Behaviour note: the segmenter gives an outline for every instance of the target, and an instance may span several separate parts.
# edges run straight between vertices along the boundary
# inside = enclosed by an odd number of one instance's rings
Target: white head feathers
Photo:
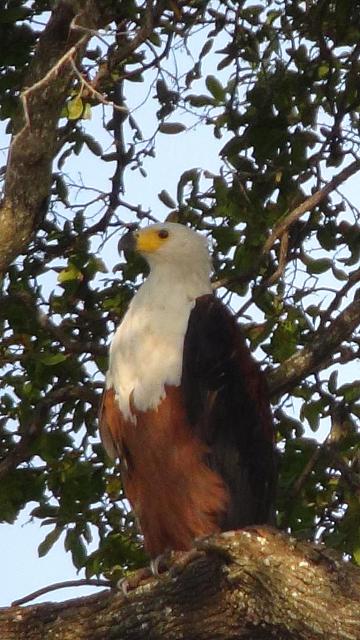
[[[110,350],[110,363],[107,379],[107,387],[113,386],[123,415],[132,419],[129,401],[131,395],[135,407],[140,410],[155,409],[164,396],[166,385],[179,385],[181,380],[183,348],[190,313],[195,306],[196,298],[212,292],[210,280],[210,258],[206,240],[203,236],[180,224],[166,222],[162,224],[156,224],[133,232],[124,237],[119,244],[120,248],[133,248],[146,258],[150,266],[150,274],[133,299],[127,312],[116,332]]]

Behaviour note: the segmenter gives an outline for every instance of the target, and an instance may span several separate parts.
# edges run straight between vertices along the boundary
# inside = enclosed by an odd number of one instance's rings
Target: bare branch
[[[74,61],[73,57],[71,57],[70,61],[73,70],[76,76],[79,80],[82,86],[86,87],[92,97],[96,98],[99,102],[105,105],[113,108],[114,110],[119,111],[123,114],[128,114],[128,109],[124,106],[120,106],[116,104],[112,101],[108,100],[88,82],[86,80],[80,72],[77,67]]]
[[[52,160],[56,149],[57,133],[57,124],[72,76],[70,58],[83,51],[88,38],[84,35],[76,36],[70,29],[75,18],[96,24],[99,17],[95,4],[90,0],[86,3],[83,13],[77,15],[76,4],[63,0],[58,3],[53,12],[48,24],[40,37],[37,49],[25,81],[26,88],[22,96],[23,112],[14,124],[15,132],[11,144],[6,173],[5,196],[0,211],[0,226],[1,230],[0,249],[0,272],[4,272],[11,261],[19,254],[29,241],[33,231],[43,216],[46,210],[50,189]],[[91,9],[95,12],[93,18],[85,13]]]
[[[107,580],[97,579],[79,579],[77,580],[72,580],[64,581],[48,585],[33,592],[13,602],[11,606],[19,606],[27,603],[49,592],[61,589],[68,588],[76,587],[89,586],[104,587],[108,588],[112,585]]]
[[[290,500],[294,500],[298,495],[300,493],[308,478],[311,474],[323,452],[327,444],[327,440],[325,440],[324,443],[319,443],[316,447],[313,452],[299,476],[297,478],[291,489],[289,497]]]
[[[116,7],[104,0],[90,0],[80,3],[75,0],[60,0],[55,6],[50,19],[41,36],[25,81],[25,89],[22,95],[23,111],[14,123],[14,135],[12,139],[5,180],[5,196],[0,208],[0,273],[5,272],[11,261],[24,250],[45,214],[50,193],[52,161],[59,149],[57,128],[58,120],[77,66],[83,55],[88,41],[98,29],[112,21]],[[154,3],[147,1],[144,22],[132,40],[117,51],[117,63],[121,62],[148,38],[152,31],[154,22],[158,20],[165,6],[163,2]]]
[[[273,371],[269,373],[268,378],[271,396],[276,396],[284,393],[288,391],[298,384],[302,379],[324,367],[328,366],[332,363],[333,355],[339,348],[344,340],[350,339],[354,331],[360,325],[360,299],[355,299],[352,303],[347,306],[329,325],[318,330],[311,338],[311,343],[302,349],[294,354]]]
[[[331,318],[332,313],[338,308],[342,301],[346,299],[346,296],[349,291],[356,283],[360,281],[360,269],[358,269],[350,273],[347,281],[343,287],[337,292],[328,308],[327,307],[326,312],[322,315],[321,325],[325,325]]]
[[[281,236],[280,245],[279,255],[278,266],[274,273],[268,278],[264,284],[267,286],[273,285],[283,274],[286,267],[289,241],[289,234],[286,230]]]

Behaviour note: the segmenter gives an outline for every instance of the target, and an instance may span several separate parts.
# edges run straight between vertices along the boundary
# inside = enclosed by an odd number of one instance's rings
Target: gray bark
[[[181,640],[231,640],[240,639],[263,640],[273,638],[280,640],[360,640],[360,569],[331,556],[324,548],[301,543],[284,534],[269,528],[250,529],[218,535],[199,543],[195,552],[177,559],[170,572],[160,579],[153,578],[143,583],[126,598],[119,592],[102,592],[97,595],[60,603],[50,603],[26,607],[5,608],[0,611],[0,636],[2,640],[51,640],[58,638],[65,640]]]

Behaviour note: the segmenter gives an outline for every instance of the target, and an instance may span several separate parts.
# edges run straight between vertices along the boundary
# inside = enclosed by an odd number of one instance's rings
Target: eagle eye
[[[158,237],[162,239],[165,239],[169,236],[169,232],[165,229],[163,229],[158,232]]]

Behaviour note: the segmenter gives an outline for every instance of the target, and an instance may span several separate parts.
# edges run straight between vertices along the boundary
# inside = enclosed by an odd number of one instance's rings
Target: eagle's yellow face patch
[[[154,253],[162,246],[166,243],[169,235],[169,231],[164,228],[159,228],[155,229],[149,228],[147,229],[139,230],[134,233],[134,236],[136,244],[136,251],[143,253]]]

